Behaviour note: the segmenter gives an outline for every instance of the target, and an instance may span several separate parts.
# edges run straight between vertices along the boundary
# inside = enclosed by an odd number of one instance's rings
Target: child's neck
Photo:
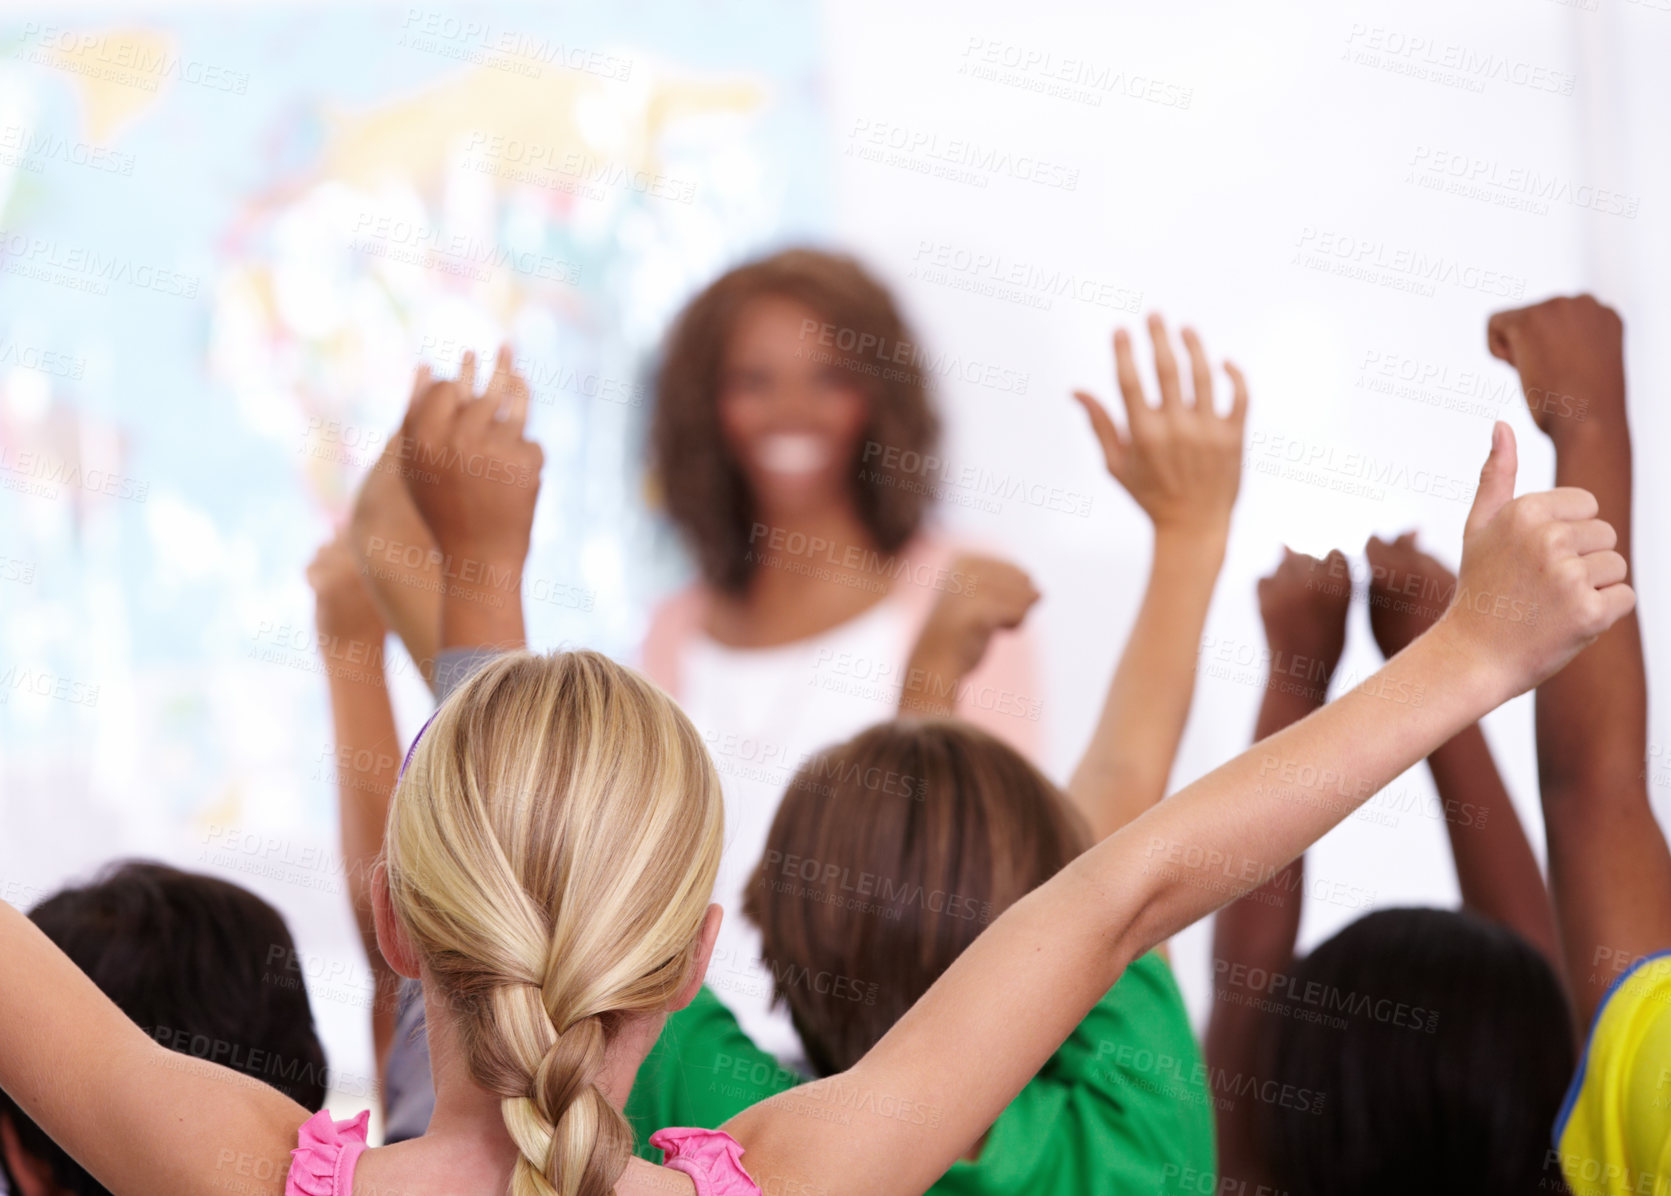
[[[435,998],[439,988],[431,982],[425,984],[425,1011],[436,1100],[429,1126],[423,1136],[366,1153],[360,1160],[355,1179],[355,1192],[396,1192],[501,1193],[508,1191],[519,1154],[504,1124],[500,1098],[476,1084],[470,1074],[458,1031],[448,1015],[445,1000]],[[608,1047],[604,1071],[597,1081],[607,1100],[619,1108],[624,1103],[640,1063],[659,1034],[662,1017],[641,1017],[630,1020]],[[616,1187],[621,1196],[693,1196],[695,1190],[688,1178],[632,1158]]]
[[[470,1074],[458,1029],[433,981],[424,985],[425,1017],[436,1101],[426,1137],[441,1135],[449,1138],[468,1139],[503,1151],[514,1161],[516,1150],[504,1126],[500,1097],[479,1086]],[[660,1032],[662,1017],[630,1017],[607,1047],[605,1067],[595,1082],[607,1101],[617,1109],[623,1109],[638,1070]]]

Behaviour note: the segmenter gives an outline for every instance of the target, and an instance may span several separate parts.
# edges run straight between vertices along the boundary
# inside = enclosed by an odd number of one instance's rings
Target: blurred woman
[[[651,438],[653,469],[666,507],[699,571],[698,580],[661,604],[653,618],[642,657],[646,672],[680,702],[704,735],[725,783],[727,843],[715,900],[735,911],[788,781],[811,752],[905,708],[958,714],[1034,758],[1042,738],[1032,650],[1021,632],[1000,636],[977,671],[940,687],[912,670],[912,648],[935,606],[967,600],[977,619],[1013,628],[1036,596],[1019,570],[963,554],[924,528],[945,469],[935,456],[940,425],[928,395],[936,360],[914,339],[889,292],[850,257],[792,249],[732,270],[690,301],[670,331],[658,372]],[[786,1018],[768,1015],[771,991],[756,932],[733,917],[723,927],[709,981],[760,1045],[793,1060],[800,1047]]]

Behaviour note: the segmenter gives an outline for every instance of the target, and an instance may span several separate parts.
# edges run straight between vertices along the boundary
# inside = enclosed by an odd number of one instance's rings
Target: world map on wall
[[[443,373],[508,339],[534,392],[530,428],[546,453],[527,605],[533,643],[583,643],[631,656],[651,602],[682,569],[647,485],[641,456],[653,351],[677,305],[722,268],[751,253],[818,234],[827,206],[813,13],[791,5],[642,3],[576,8],[491,4],[468,9],[244,6],[230,12],[14,13],[0,27],[0,722],[0,876],[29,904],[21,877],[49,881],[116,852],[181,857],[213,827],[258,827],[328,843],[334,834],[329,728],[303,569],[398,424],[419,361]],[[426,701],[408,663],[390,650],[403,725]]]

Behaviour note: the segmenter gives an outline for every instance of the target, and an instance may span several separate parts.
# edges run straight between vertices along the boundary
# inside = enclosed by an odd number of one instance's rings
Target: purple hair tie
[[[397,777],[397,781],[402,778],[414,755],[418,745],[423,736],[439,713],[441,708],[437,707],[428,718],[414,738],[406,754]]]

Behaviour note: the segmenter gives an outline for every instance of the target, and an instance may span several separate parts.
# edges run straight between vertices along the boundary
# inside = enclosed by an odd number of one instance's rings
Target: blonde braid
[[[600,1196],[611,1191],[633,1148],[630,1126],[595,1086],[595,1079],[604,1066],[607,1040],[602,1016],[584,1017],[559,1033],[541,1003],[539,991],[531,986],[508,986],[496,1003],[495,1021],[501,1029],[519,1025],[519,1031],[504,1034],[499,1043],[513,1053],[544,1037],[544,1049],[513,1061],[505,1059],[507,1088],[520,1087],[520,1094],[507,1094],[501,1089],[504,1122],[521,1155],[511,1182],[514,1196]]]
[[[401,920],[453,1006],[473,1079],[500,1098],[505,1125],[520,1154],[512,1179],[513,1196],[606,1196],[632,1155],[632,1129],[597,1087],[614,1031],[631,1014],[659,1012],[690,978],[697,937],[717,871],[723,828],[718,778],[694,728],[667,696],[635,674],[592,652],[543,656],[520,654],[498,660],[450,697],[422,739],[396,793],[387,836],[391,893]]]

